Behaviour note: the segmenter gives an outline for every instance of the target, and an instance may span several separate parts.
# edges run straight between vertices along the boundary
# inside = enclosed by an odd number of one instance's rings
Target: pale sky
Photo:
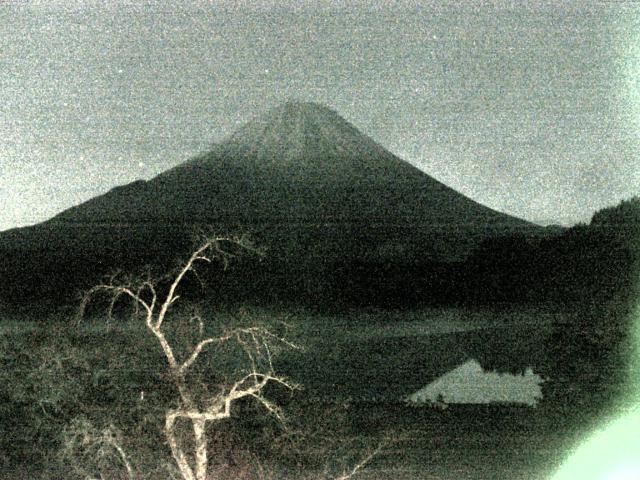
[[[116,186],[141,178],[149,178],[203,151],[258,113],[290,98],[327,104],[388,149],[438,179],[485,205],[532,221],[570,223],[589,220],[594,211],[640,192],[640,2],[460,2],[234,1],[188,2],[94,1],[34,2],[0,1],[0,206],[0,230],[36,223]]]

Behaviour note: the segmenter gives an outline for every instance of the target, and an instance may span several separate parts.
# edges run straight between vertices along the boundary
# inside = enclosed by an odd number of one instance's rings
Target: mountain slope
[[[370,280],[352,278],[352,265],[422,265],[426,262],[461,260],[485,237],[516,232],[535,234],[543,229],[488,208],[447,187],[396,156],[359,131],[331,109],[314,103],[288,102],[251,121],[206,154],[196,157],[147,181],[138,181],[118,188],[65,211],[43,224],[0,234],[1,253],[13,262],[0,273],[5,279],[27,270],[38,271],[31,284],[56,277],[72,279],[79,268],[84,268],[88,276],[118,266],[131,267],[144,263],[163,263],[188,248],[193,229],[202,228],[222,232],[247,232],[268,251],[266,271],[276,272],[288,289],[296,282],[302,291],[312,290],[310,283],[326,281],[338,271],[350,278],[346,283],[362,283]]]
[[[207,154],[184,163],[147,182],[134,182],[62,213],[55,218],[56,222],[156,222],[285,222],[294,221],[319,223],[337,221],[369,224],[373,221],[392,224],[400,222],[447,226],[499,224],[506,226],[529,226],[526,222],[494,211],[471,200],[440,183],[386,150],[331,110],[318,104],[290,102],[271,110],[265,115],[250,122]]]

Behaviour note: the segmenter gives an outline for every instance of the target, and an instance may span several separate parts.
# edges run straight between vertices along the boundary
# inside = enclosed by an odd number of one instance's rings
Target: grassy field
[[[546,478],[561,462],[568,448],[601,416],[601,401],[586,394],[584,385],[596,380],[558,378],[558,357],[550,339],[554,329],[569,317],[553,310],[496,308],[491,310],[431,309],[408,311],[359,311],[334,315],[295,311],[284,313],[249,308],[243,312],[209,313],[214,325],[232,325],[239,321],[251,323],[284,320],[290,325],[289,338],[305,350],[282,352],[276,359],[276,369],[305,388],[292,394],[274,389],[272,394],[291,416],[296,431],[303,432],[294,443],[303,453],[293,455],[289,437],[250,405],[241,405],[242,417],[211,429],[219,452],[232,451],[215,460],[222,464],[260,461],[269,466],[273,478],[317,478],[323,470],[341,471],[385,438],[393,438],[393,444],[381,452],[361,474],[361,478],[522,479]],[[158,458],[171,459],[161,433],[164,412],[176,396],[167,377],[161,351],[139,321],[107,321],[98,315],[76,324],[69,310],[47,318],[6,317],[0,324],[0,419],[4,433],[0,449],[1,478],[83,478],[71,466],[84,460],[59,454],[65,448],[64,435],[74,418],[86,418],[98,426],[113,424],[124,434],[123,444],[132,452],[133,463],[150,478],[170,478]],[[537,408],[494,406],[452,406],[445,410],[405,405],[401,399],[469,358],[475,358],[487,369],[518,372],[529,366],[549,380],[543,387],[544,399]],[[237,351],[223,350],[198,372],[202,379],[214,385],[232,372]],[[184,320],[176,321],[174,342],[192,335],[194,327]]]

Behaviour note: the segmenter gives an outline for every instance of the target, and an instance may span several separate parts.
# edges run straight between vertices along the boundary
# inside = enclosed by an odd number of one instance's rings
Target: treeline
[[[601,304],[613,301],[628,302],[640,271],[640,199],[632,198],[617,205],[597,212],[589,225],[582,224],[566,229],[551,228],[546,235],[529,235],[519,234],[489,238],[482,241],[464,261],[453,262],[415,261],[404,263],[353,262],[347,265],[335,264],[331,269],[332,284],[325,286],[327,298],[353,305],[368,305],[412,308],[418,305],[472,306],[510,303],[515,304],[549,304],[572,308],[584,303]]]
[[[467,274],[467,299],[473,302],[548,302],[571,304],[589,301],[601,302],[630,293],[639,273],[640,233],[640,200],[636,197],[596,213],[589,225],[579,224],[558,235],[533,239],[520,236],[493,239],[484,242],[465,263]]]
[[[273,255],[268,252],[266,256],[242,255],[234,259],[229,270],[222,275],[219,268],[209,268],[201,272],[201,279],[207,282],[215,300],[227,303],[259,304],[290,303],[324,309],[360,307],[364,306],[402,308],[430,305],[486,305],[502,303],[525,304],[551,303],[562,306],[571,306],[585,302],[602,303],[628,298],[639,270],[640,232],[640,199],[634,198],[597,212],[589,225],[580,224],[565,230],[549,229],[546,233],[533,235],[517,234],[489,238],[481,241],[465,260],[439,260],[428,254],[431,246],[424,244],[425,255],[390,261],[347,258],[337,254],[305,257],[303,252],[290,257]],[[36,245],[34,239],[16,243],[16,251],[4,251],[0,274],[3,285],[0,299],[17,305],[78,303],[78,292],[95,284],[101,276],[118,268],[126,272],[142,270],[145,264],[152,263],[158,272],[163,273],[190,247],[190,239],[180,226],[155,228],[151,226],[140,233],[129,235],[123,229],[116,242],[100,230],[83,232],[68,249],[49,249],[46,244],[63,245],[67,238],[38,239],[43,244],[27,249],[20,248],[21,244]],[[200,293],[199,282],[193,282],[194,294]],[[452,235],[450,242],[469,241]],[[92,253],[86,254],[88,244]]]
[[[626,385],[626,373],[634,354],[636,355],[632,333],[633,309],[640,297],[640,198],[634,197],[619,204],[596,212],[589,224],[579,224],[557,235],[535,239],[519,237],[508,237],[484,242],[465,263],[467,292],[465,301],[475,303],[507,302],[521,304],[550,304],[566,313],[570,321],[556,326],[550,347],[556,351],[555,376],[565,374],[572,379],[580,372],[589,372],[590,379],[584,393],[591,399],[596,387],[603,389],[603,399],[615,398],[610,389]]]

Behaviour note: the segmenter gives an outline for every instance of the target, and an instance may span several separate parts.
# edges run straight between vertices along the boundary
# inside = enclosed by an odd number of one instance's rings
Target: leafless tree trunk
[[[206,480],[208,468],[208,450],[206,428],[208,423],[230,417],[232,405],[241,398],[250,397],[256,400],[275,416],[282,420],[280,409],[263,395],[264,387],[272,381],[292,390],[295,386],[285,378],[275,374],[272,362],[272,350],[275,344],[283,344],[288,347],[298,348],[283,337],[277,336],[266,328],[256,327],[233,329],[217,337],[202,337],[202,328],[200,339],[184,358],[178,359],[163,330],[170,309],[180,297],[177,292],[186,275],[193,271],[197,263],[211,263],[215,258],[226,265],[232,254],[223,247],[231,242],[244,248],[252,248],[244,240],[225,237],[207,237],[171,278],[166,294],[160,295],[157,279],[147,278],[117,283],[114,277],[109,282],[95,286],[84,296],[80,311],[81,318],[90,299],[98,293],[107,293],[111,299],[109,311],[110,316],[119,297],[129,297],[143,317],[148,331],[155,337],[165,356],[170,376],[179,394],[179,407],[166,412],[164,432],[174,459],[184,480]],[[194,398],[195,393],[187,381],[187,374],[206,349],[230,341],[235,341],[243,348],[250,366],[242,377],[211,398]],[[176,423],[179,419],[190,421],[193,429],[194,451],[189,454],[185,452],[176,435]]]

